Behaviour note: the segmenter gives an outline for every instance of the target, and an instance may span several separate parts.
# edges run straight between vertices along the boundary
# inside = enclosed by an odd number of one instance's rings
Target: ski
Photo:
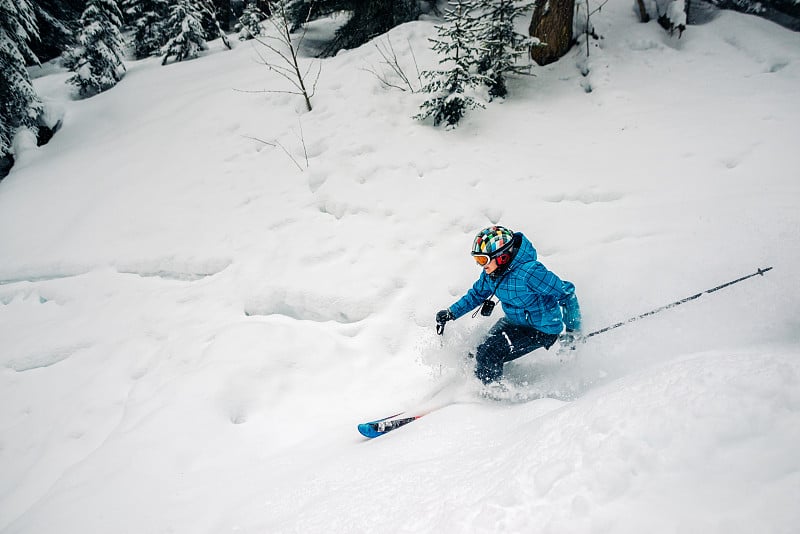
[[[371,439],[385,434],[391,431],[406,425],[424,416],[424,414],[397,418],[404,413],[399,413],[379,420],[358,424],[358,431],[365,437]]]
[[[433,390],[411,408],[407,408],[403,411],[378,420],[362,423],[357,426],[359,433],[365,437],[371,439],[385,434],[391,431],[404,426],[428,414],[458,402],[453,393],[459,390],[453,387],[463,382],[463,376],[459,373],[454,373],[453,375],[445,379],[435,386]]]

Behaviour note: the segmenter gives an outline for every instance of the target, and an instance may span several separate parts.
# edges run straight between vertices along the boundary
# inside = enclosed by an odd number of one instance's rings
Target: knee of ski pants
[[[476,364],[475,375],[485,383],[491,382],[499,379],[502,375],[504,362],[511,353],[511,346],[500,331],[488,336],[478,347],[476,353]]]
[[[475,368],[474,374],[482,383],[487,384],[498,381],[502,376],[503,372],[502,363],[494,365],[483,367],[479,365]]]
[[[503,331],[491,331],[488,335],[477,348],[476,353],[476,359],[479,364],[496,361],[503,362],[507,356],[512,352],[512,346],[510,341]]]
[[[498,323],[490,332],[486,339],[480,344],[476,352],[476,364],[475,375],[485,383],[499,380],[503,373],[504,364],[542,347],[549,349],[558,339],[558,334],[547,334],[534,329],[525,329],[521,332],[512,328],[507,332],[505,323]]]

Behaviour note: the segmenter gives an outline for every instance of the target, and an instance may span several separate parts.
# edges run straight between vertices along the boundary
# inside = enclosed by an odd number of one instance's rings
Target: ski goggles
[[[492,257],[486,254],[480,254],[472,253],[473,258],[474,258],[478,265],[483,266],[481,267],[485,266],[491,262],[492,258]]]

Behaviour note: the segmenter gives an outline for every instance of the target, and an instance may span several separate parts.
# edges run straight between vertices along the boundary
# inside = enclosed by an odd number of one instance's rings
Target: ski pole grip
[[[436,331],[438,335],[443,336],[444,331],[446,323],[437,323],[436,327]]]

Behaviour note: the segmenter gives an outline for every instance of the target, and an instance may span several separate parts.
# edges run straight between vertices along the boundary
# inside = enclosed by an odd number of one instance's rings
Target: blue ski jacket
[[[480,276],[469,291],[449,308],[455,319],[459,318],[475,308],[492,295],[493,290],[500,301],[507,320],[514,324],[531,327],[548,334],[559,334],[565,325],[568,330],[580,330],[580,311],[573,284],[567,281],[563,281],[537,260],[537,253],[531,242],[521,233],[515,233],[515,246],[518,250],[508,269],[494,278],[482,271]]]

